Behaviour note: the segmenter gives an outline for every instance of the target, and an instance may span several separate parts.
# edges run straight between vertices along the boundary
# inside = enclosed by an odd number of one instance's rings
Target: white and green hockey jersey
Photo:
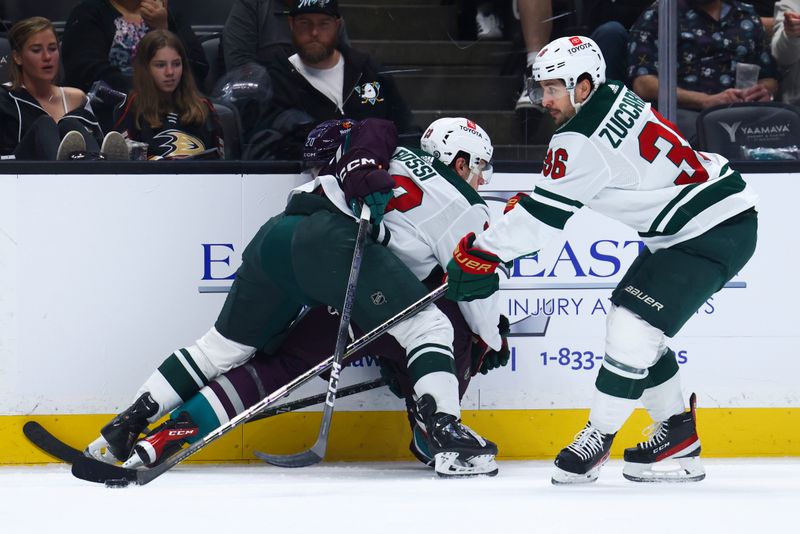
[[[388,171],[395,181],[393,196],[388,205],[376,241],[386,246],[421,280],[427,278],[437,265],[445,269],[459,240],[469,232],[480,233],[488,227],[490,216],[488,207],[478,193],[473,189],[451,169],[423,151],[399,147],[393,153]],[[502,343],[498,330],[500,312],[499,293],[485,299],[459,303],[462,314],[473,333],[481,337],[485,343],[497,351]],[[355,217],[345,200],[343,192],[336,177],[327,174],[297,189],[310,192],[320,185],[329,199],[344,213]]]
[[[544,179],[519,205],[493,224],[489,230],[478,237],[474,246],[493,252],[505,261],[539,250],[555,234],[560,231],[575,212],[586,206],[634,229],[652,252],[697,236],[723,221],[754,206],[758,197],[721,155],[694,151],[674,126],[623,85],[611,82],[602,85],[573,118],[557,129],[550,142],[542,173]]]

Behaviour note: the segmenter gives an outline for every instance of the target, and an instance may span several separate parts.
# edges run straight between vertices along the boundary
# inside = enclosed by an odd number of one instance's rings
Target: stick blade
[[[104,483],[111,481],[126,480],[131,483],[138,483],[137,471],[112,465],[90,458],[84,457],[75,461],[72,465],[71,473],[77,478],[91,482],[98,483]]]
[[[70,446],[58,439],[39,423],[35,421],[27,421],[23,427],[23,432],[29,441],[46,453],[62,461],[69,463],[73,463],[77,460],[84,457],[81,451]]]
[[[307,467],[318,463],[324,458],[312,449],[310,449],[299,453],[290,455],[277,455],[269,454],[258,451],[254,452],[255,456],[272,465],[279,467],[290,468]]]

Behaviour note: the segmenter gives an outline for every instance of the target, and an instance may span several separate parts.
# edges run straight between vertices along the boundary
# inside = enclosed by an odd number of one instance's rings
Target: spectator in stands
[[[230,70],[251,63],[255,63],[266,66],[275,54],[287,57],[293,54],[292,35],[288,22],[288,17],[291,0],[234,0],[223,30],[223,52],[226,68]],[[339,40],[342,45],[348,44],[343,21],[339,33]]]
[[[587,34],[597,43],[606,61],[606,79],[619,81],[627,84],[628,79],[627,68],[627,55],[629,35],[629,30],[644,10],[651,4],[653,0],[589,0],[582,5],[586,16]]]
[[[679,34],[677,58],[677,125],[685,137],[691,140],[695,135],[695,121],[701,110],[725,103],[771,101],[778,88],[776,63],[766,46],[764,28],[759,17],[751,5],[735,0],[677,0]],[[643,12],[631,30],[628,60],[628,70],[634,91],[646,100],[655,102],[658,94],[658,1]],[[735,89],[735,65],[739,62],[760,65],[760,76],[757,84],[747,89]]]
[[[782,101],[800,107],[800,0],[779,0],[775,6],[775,24],[771,44],[772,52],[780,66],[785,69],[782,85]]]
[[[41,17],[32,17],[16,23],[8,33],[11,49],[10,66],[12,82],[0,87],[0,155],[29,160],[44,160],[67,159],[71,154],[85,151],[97,152],[101,141],[109,159],[127,159],[127,151],[124,141],[118,134],[110,135],[104,140],[96,118],[93,114],[87,96],[78,88],[57,86],[55,82],[58,75],[60,53],[54,27],[48,19]]]
[[[540,50],[551,40],[552,24],[552,4],[550,0],[516,0],[517,10],[514,15],[519,18],[526,49],[526,76]],[[523,88],[514,109],[518,110],[535,107],[528,96],[523,81]]]
[[[220,122],[212,104],[198,92],[191,70],[183,68],[187,63],[187,54],[180,39],[174,34],[166,30],[159,29],[150,32],[141,39],[134,62],[133,91],[123,107],[114,129],[121,132],[125,138],[148,144],[147,160],[188,158],[221,159],[224,154],[224,146]]]
[[[272,109],[256,127],[246,157],[250,159],[272,158],[285,159],[300,159],[306,135],[312,127],[322,121],[346,116],[356,120],[368,118],[381,118],[393,121],[400,134],[420,131],[412,125],[411,113],[391,78],[381,73],[369,56],[353,49],[339,46],[338,32],[342,23],[336,0],[295,0],[288,16],[295,53],[290,57],[276,56],[267,66],[273,85]]]
[[[139,42],[149,31],[157,29],[169,30],[178,35],[188,52],[189,66],[193,72],[196,81],[201,84],[209,70],[203,49],[188,23],[168,9],[168,0],[85,0],[72,9],[63,34],[64,65],[67,83],[88,91],[95,81],[102,80],[117,91],[128,92],[132,86],[133,64]]]

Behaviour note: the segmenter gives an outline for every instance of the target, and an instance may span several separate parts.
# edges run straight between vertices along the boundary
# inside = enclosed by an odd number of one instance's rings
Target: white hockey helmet
[[[581,75],[586,74],[591,78],[593,85],[591,96],[598,87],[606,81],[606,63],[598,45],[590,38],[583,36],[571,36],[556,39],[545,46],[537,55],[532,67],[532,75],[526,82],[529,99],[535,103],[540,103],[542,99],[542,92],[538,82],[549,80],[563,80],[570,95],[571,102],[577,111],[581,105],[576,105],[574,97],[574,89]]]
[[[435,157],[446,165],[450,165],[458,153],[464,151],[469,157],[468,167],[473,173],[483,172],[483,183],[488,183],[491,177],[492,168],[491,163],[493,148],[490,137],[479,125],[473,121],[462,117],[454,118],[439,118],[431,123],[422,136],[420,143],[421,149]]]

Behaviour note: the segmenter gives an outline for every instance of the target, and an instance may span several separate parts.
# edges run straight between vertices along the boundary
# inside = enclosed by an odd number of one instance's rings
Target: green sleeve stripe
[[[735,172],[729,176],[721,179],[707,187],[686,203],[673,215],[662,232],[653,231],[639,234],[643,238],[665,235],[673,235],[680,231],[690,220],[706,209],[720,202],[726,198],[744,190],[746,185],[740,175]]]
[[[562,230],[568,219],[573,215],[573,211],[563,210],[537,201],[530,197],[522,197],[518,204],[531,214],[535,218],[547,225]]]
[[[439,344],[429,343],[420,345],[407,354],[407,360],[411,360],[416,354],[422,351],[433,349],[437,349],[448,352],[450,354],[452,354],[452,347],[447,346]]]
[[[558,202],[568,205],[576,207],[580,209],[584,206],[584,204],[576,200],[565,197],[539,187],[535,187],[533,193]]]
[[[444,355],[440,353],[427,353],[421,355],[408,368],[410,380],[413,386],[423,377],[436,372],[443,372],[455,375],[456,371],[453,358]]]

